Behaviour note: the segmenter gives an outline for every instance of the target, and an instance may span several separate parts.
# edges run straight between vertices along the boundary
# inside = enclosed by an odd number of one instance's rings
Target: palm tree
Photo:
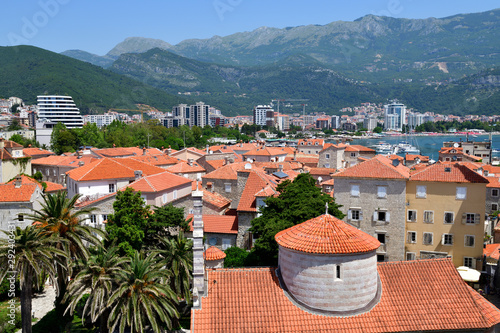
[[[107,302],[113,291],[117,287],[116,282],[118,273],[130,259],[127,257],[120,257],[118,253],[119,248],[113,245],[106,250],[102,245],[90,250],[90,255],[84,267],[69,284],[64,301],[71,300],[66,311],[73,313],[81,298],[88,292],[89,296],[85,302],[82,316],[82,320],[88,315],[93,323],[100,319],[100,332],[103,333],[107,331],[107,321],[109,314],[109,310]]]
[[[178,313],[175,305],[177,302],[177,296],[168,285],[163,282],[169,279],[169,271],[161,269],[157,259],[157,254],[153,252],[145,257],[136,251],[125,269],[119,272],[119,286],[113,293],[108,302],[111,308],[108,325],[112,333],[118,325],[120,333],[123,333],[126,327],[129,327],[132,333],[138,333],[143,332],[149,327],[155,332],[161,332],[165,324],[171,329],[172,323],[172,318],[178,318]]]
[[[60,259],[66,257],[66,253],[58,249],[53,246],[54,238],[43,232],[38,228],[32,226],[28,226],[22,230],[19,226],[11,232],[3,231],[10,240],[14,240],[14,243],[3,240],[0,246],[0,266],[9,269],[3,269],[0,273],[0,282],[10,272],[15,272],[19,275],[21,287],[21,306],[22,328],[22,333],[31,333],[32,329],[31,323],[32,299],[32,292],[33,282],[38,283],[40,280],[35,277],[45,271],[54,280],[56,272],[54,261],[55,259],[57,267],[61,267]]]
[[[75,204],[81,195],[77,194],[71,198],[66,198],[66,192],[62,191],[55,194],[49,194],[44,196],[41,210],[34,210],[32,214],[28,214],[25,216],[35,224],[43,229],[44,233],[57,236],[55,247],[69,254],[65,259],[65,268],[61,266],[57,266],[57,280],[58,294],[56,300],[56,310],[61,313],[60,305],[63,299],[72,267],[71,260],[77,258],[85,260],[88,258],[88,250],[84,243],[95,245],[101,244],[99,236],[104,238],[104,232],[99,229],[90,226],[82,225],[81,223],[93,209],[87,209],[75,210]]]
[[[159,246],[160,250],[158,251],[163,258],[162,264],[166,269],[170,270],[171,274],[169,281],[169,285],[179,297],[188,300],[190,299],[190,284],[192,279],[193,257],[192,247],[193,241],[186,238],[181,230],[177,236],[173,238],[159,237]]]

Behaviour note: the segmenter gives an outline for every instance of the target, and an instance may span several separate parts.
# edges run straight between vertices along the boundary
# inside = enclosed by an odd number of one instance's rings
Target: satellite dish
[[[458,148],[459,147],[459,143],[455,143],[454,142],[453,147]]]
[[[457,161],[457,156],[453,156],[452,159],[453,161]]]
[[[253,168],[252,167],[251,163],[246,163],[245,166],[245,170],[249,170]]]
[[[400,163],[398,159],[394,159],[392,162],[392,165],[395,167],[397,167]]]

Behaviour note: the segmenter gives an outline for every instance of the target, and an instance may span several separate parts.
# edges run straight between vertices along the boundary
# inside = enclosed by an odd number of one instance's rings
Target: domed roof
[[[276,234],[275,238],[280,246],[290,249],[309,253],[322,254],[349,254],[369,252],[377,249],[381,245],[378,240],[364,232],[328,214],[325,214],[284,230]]]
[[[213,261],[223,259],[226,257],[226,254],[221,250],[214,246],[211,246],[204,252],[204,256],[205,260],[209,261]]]

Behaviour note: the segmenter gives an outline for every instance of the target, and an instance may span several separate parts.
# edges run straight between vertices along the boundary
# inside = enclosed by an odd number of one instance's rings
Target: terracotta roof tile
[[[368,160],[355,165],[344,170],[334,175],[335,178],[368,178],[391,179],[407,179],[409,176],[409,169],[400,164],[396,167],[394,167],[389,159],[381,155],[377,155],[369,160]]]
[[[299,147],[303,146],[302,143],[304,143],[304,146],[311,146],[316,146],[316,142],[318,147],[319,146],[321,146],[321,148],[324,144],[324,140],[322,139],[299,139],[297,145],[298,143],[298,147]]]
[[[348,152],[358,152],[371,153],[375,153],[376,151],[370,148],[360,145],[348,145],[345,147],[345,151]]]
[[[487,244],[483,250],[483,255],[492,259],[496,261],[497,263],[500,258],[500,244]]]
[[[205,190],[203,190],[203,201],[208,203],[218,208],[223,208],[227,206],[232,202],[228,199],[218,193]]]
[[[410,154],[406,154],[405,157],[406,160],[409,161],[413,161],[417,158],[423,163],[429,162],[429,156],[422,155]]]
[[[236,163],[232,163],[221,167],[201,177],[204,179],[231,179],[236,180],[237,178],[237,171],[240,170],[244,169],[244,167],[246,163],[242,162],[238,162]]]
[[[45,182],[47,186],[45,189],[45,193],[49,193],[53,192],[62,191],[67,190],[65,189],[67,188],[60,184],[48,181],[45,181]]]
[[[100,159],[94,156],[90,155],[76,156],[77,155],[65,156],[57,156],[53,155],[50,156],[39,158],[32,161],[32,166],[51,166],[70,167],[75,168],[79,167],[79,162],[83,162],[85,166]]]
[[[380,301],[371,311],[358,315],[346,317],[324,316],[310,313],[294,305],[281,288],[275,268],[208,269],[208,295],[201,298],[201,309],[192,311],[191,331],[195,333],[204,332],[225,333],[238,332],[346,332],[350,333],[381,332],[469,331],[484,330],[500,322],[500,310],[494,306],[464,283],[450,259],[432,259],[382,263],[377,264],[383,292]]]
[[[205,260],[210,261],[220,260],[225,258],[226,256],[226,254],[221,250],[214,246],[211,246],[203,253]]]
[[[15,187],[15,180],[5,183],[0,184],[0,202],[29,202],[31,199],[37,187],[41,190],[42,187],[39,183],[32,179],[23,175],[21,177],[21,186],[18,188]]]
[[[116,158],[118,159],[103,158],[78,168],[71,170],[67,172],[68,177],[76,181],[84,181],[108,179],[121,179],[126,178],[133,179],[135,176],[134,171],[141,170],[144,176],[146,176],[164,172],[165,169],[154,166],[150,164],[127,158]]]
[[[139,179],[129,184],[128,187],[132,188],[135,191],[139,191],[147,193],[151,193],[160,192],[178,187],[184,185],[189,184],[193,181],[184,177],[173,174],[168,171],[164,171],[164,172],[152,175],[142,177]]]
[[[488,183],[487,179],[470,169],[466,166],[458,163],[453,164],[445,163],[437,163],[411,174],[410,180],[415,181],[445,182],[468,183]]]
[[[333,168],[306,168],[308,169],[310,174],[312,175],[323,176],[329,176],[337,171]]]
[[[378,240],[364,232],[344,222],[329,214],[325,214],[320,216],[286,229],[276,234],[275,239],[280,246],[294,250],[310,253],[325,254],[346,254],[370,252],[375,250],[381,245]]]
[[[182,161],[174,165],[168,167],[165,169],[172,173],[183,173],[181,174],[188,173],[202,173],[206,171],[202,166],[195,162],[191,165],[187,162]]]
[[[493,177],[488,176],[486,178],[489,182],[486,186],[490,188],[500,188],[500,180],[499,176],[500,176],[500,175]]]
[[[278,148],[273,148],[264,146],[264,147],[257,148],[249,151],[242,154],[244,158],[248,158],[252,156],[278,156],[287,155],[288,153]]]
[[[142,162],[151,164],[157,166],[162,166],[173,165],[179,163],[179,159],[169,156],[165,154],[161,154],[159,155],[144,155],[132,157],[131,158]]]
[[[54,153],[50,151],[42,149],[43,148],[24,148],[23,151],[24,155],[29,156],[35,157],[39,155],[54,155]]]
[[[208,233],[231,234],[238,234],[238,220],[237,216],[227,215],[215,215],[203,214],[202,216],[204,227],[204,232]],[[194,215],[192,214],[187,216],[187,220],[192,219]],[[192,221],[189,223],[190,227],[190,231],[193,231]]]
[[[240,200],[238,204],[237,211],[248,211],[255,212],[257,211],[256,200],[256,194],[270,184],[270,183],[263,174],[261,176],[257,170],[248,170],[249,174],[247,181],[241,195]]]

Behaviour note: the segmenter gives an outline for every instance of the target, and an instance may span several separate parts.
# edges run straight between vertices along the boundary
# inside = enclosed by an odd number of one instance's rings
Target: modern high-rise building
[[[190,121],[189,125],[192,126],[205,127],[203,126],[209,125],[210,120],[209,115],[209,110],[210,106],[205,104],[204,102],[198,102],[194,105],[190,105]]]
[[[367,117],[369,118],[365,118],[363,122],[363,127],[365,128],[369,131],[373,131],[377,126],[377,119],[375,118],[371,118]]]
[[[424,123],[424,115],[419,113],[409,113],[408,116],[408,125],[409,129],[413,130],[418,126]]]
[[[333,115],[331,118],[331,127],[332,129],[336,129],[340,127],[340,117],[336,115]]]
[[[95,123],[98,128],[100,128],[109,125],[115,120],[119,120],[119,116],[117,114],[111,113],[104,113],[106,114],[98,115],[87,115],[83,116],[85,124],[86,123]]]
[[[268,105],[259,105],[254,108],[253,113],[253,120],[254,124],[261,126],[264,126],[269,125],[270,122],[274,123],[274,110]]]
[[[404,104],[393,101],[391,104],[384,106],[385,110],[384,125],[384,130],[390,130],[401,131],[404,124],[406,124],[406,107]]]
[[[67,128],[81,128],[83,125],[83,119],[71,96],[46,95],[37,96],[38,112],[38,120],[47,123],[46,129],[54,126],[61,121]]]
[[[53,129],[57,123],[62,123],[68,128],[79,128],[83,127],[83,119],[71,96],[47,95],[37,96],[38,112],[38,118],[36,122],[36,140],[42,145],[49,146],[52,132]]]

